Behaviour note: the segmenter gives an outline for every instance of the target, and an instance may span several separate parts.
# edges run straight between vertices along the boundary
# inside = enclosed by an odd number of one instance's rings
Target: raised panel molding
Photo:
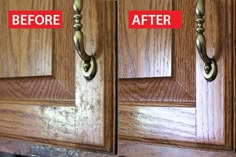
[[[140,105],[142,106],[146,104],[154,106],[187,106],[191,107],[195,106],[196,97],[195,76],[195,65],[196,61],[195,54],[195,14],[188,14],[194,10],[195,10],[195,4],[191,1],[186,0],[176,1],[159,1],[149,0],[145,6],[148,4],[153,7],[158,8],[159,6],[163,7],[167,4],[167,8],[171,8],[174,10],[182,10],[183,25],[181,29],[172,30],[171,37],[167,40],[171,40],[170,44],[171,62],[172,68],[171,77],[162,77],[141,78],[134,76],[127,78],[123,76],[122,69],[130,69],[129,65],[126,65],[126,60],[121,58],[125,54],[130,54],[125,51],[125,47],[130,48],[131,45],[127,45],[122,44],[125,37],[124,35],[119,35],[119,42],[118,44],[120,60],[119,61],[119,75],[120,79],[119,84],[119,98],[120,104]],[[119,17],[121,22],[124,12],[124,8],[128,8],[128,3],[131,7],[133,2],[132,0],[119,0]],[[149,9],[147,8],[143,8],[143,3],[135,3],[139,9]],[[125,33],[125,29],[119,23],[120,30],[120,34]],[[161,36],[163,35],[160,31],[155,36]],[[142,53],[142,49],[139,51],[135,51],[136,54]],[[137,58],[132,59],[139,64]],[[127,62],[127,64],[133,65],[133,62]],[[187,41],[191,44],[182,44]],[[139,38],[142,38],[142,34],[139,34]],[[164,60],[159,60],[160,63]],[[163,68],[167,68],[164,65]],[[137,45],[132,45],[134,47]],[[146,58],[141,58],[144,60]],[[126,44],[129,42],[125,42]]]
[[[72,16],[73,12],[69,9],[65,9],[58,3],[51,0],[49,1],[29,0],[20,0],[15,3],[14,0],[7,1],[1,0],[0,4],[1,9],[4,13],[1,14],[1,18],[6,20],[8,9],[19,10],[26,9],[43,10],[48,9],[63,10],[63,28],[59,30],[58,29],[54,30],[32,29],[34,30],[19,29],[7,30],[7,22],[1,26],[3,28],[3,36],[0,37],[1,52],[5,52],[1,55],[0,82],[0,105],[8,104],[40,105],[71,106],[75,105],[75,54],[73,42],[67,39],[72,39],[73,31],[71,28],[73,25],[73,19],[70,20],[65,17]],[[13,67],[17,67],[16,71],[14,71]],[[64,4],[69,8],[69,4]],[[8,64],[4,64],[7,60]]]

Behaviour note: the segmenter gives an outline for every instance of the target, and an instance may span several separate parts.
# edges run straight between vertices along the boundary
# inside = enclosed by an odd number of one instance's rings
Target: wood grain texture
[[[178,106],[178,104],[182,103],[186,106],[194,106],[196,98],[195,81],[195,30],[190,28],[195,28],[194,22],[195,18],[194,14],[188,14],[195,9],[195,5],[193,2],[186,0],[179,1],[171,1],[172,5],[172,10],[182,10],[183,20],[183,24],[181,29],[175,30],[170,34],[172,38],[164,37],[169,35],[158,32],[156,36],[160,36],[163,40],[158,43],[170,40],[171,46],[172,64],[172,74],[170,78],[158,78],[154,76],[152,77],[154,78],[138,79],[135,77],[128,79],[120,79],[119,90],[119,99],[121,104],[129,104],[127,103],[132,102],[131,104],[141,105],[145,105],[146,102],[151,102],[153,105],[158,106],[165,104],[165,106]],[[119,1],[120,10],[122,10],[126,1]],[[153,3],[160,2],[168,4],[170,1],[149,1]],[[119,51],[123,52],[122,51],[126,49],[123,44],[121,47],[119,44]],[[124,64],[123,59],[119,61],[119,66]],[[139,34],[139,38],[144,38],[142,34]],[[133,52],[137,54],[142,52],[138,51]],[[126,65],[126,69],[129,69],[130,66]],[[134,62],[128,62],[131,66]],[[188,41],[188,44],[182,44],[187,41]],[[120,35],[119,40],[123,40]],[[158,60],[158,62],[162,62],[163,60]],[[135,62],[139,63],[136,58]],[[128,6],[124,7],[128,9]],[[127,51],[122,53],[128,53]],[[142,6],[140,2],[140,7]],[[145,60],[145,57],[142,59]]]
[[[134,142],[125,141],[121,141],[119,144],[119,151],[118,155],[113,155],[97,153],[77,150],[65,149],[64,148],[47,146],[31,144],[23,142],[18,141],[14,141],[2,139],[1,138],[0,143],[2,147],[0,147],[0,151],[17,154],[22,155],[31,155],[47,157],[53,157],[57,156],[66,157],[119,157],[154,157],[170,157],[168,156],[177,157],[190,157],[188,156],[197,157],[201,156],[206,157],[235,157],[235,153],[234,152],[205,150],[190,149],[186,149],[174,147],[168,147],[164,146],[147,144]]]
[[[71,83],[67,81],[68,77],[75,82],[75,91],[74,93],[76,97],[74,106],[69,107],[65,106],[49,106],[46,104],[39,106],[37,103],[32,105],[0,104],[0,137],[2,137],[50,145],[55,145],[63,147],[86,149],[97,151],[116,152],[116,103],[117,98],[116,77],[116,60],[115,41],[116,37],[115,14],[115,5],[114,1],[101,0],[97,1],[91,0],[84,1],[83,19],[82,22],[84,26],[83,30],[85,38],[86,50],[89,54],[94,54],[97,62],[97,73],[95,77],[92,81],[86,81],[81,72],[81,59],[75,54],[72,37],[73,33],[73,16],[72,1],[62,0],[64,1],[55,1],[55,9],[62,10],[64,15],[63,30],[55,31],[55,53],[56,57],[54,66],[55,70],[53,73],[55,78],[50,78],[56,80],[58,77],[60,85],[71,87]],[[70,68],[72,63],[71,56],[75,57],[76,69]],[[69,49],[60,50],[60,47],[68,43]],[[72,70],[75,74],[74,78],[68,72]],[[25,81],[30,87],[33,86],[30,82]],[[60,36],[61,41],[58,41]],[[48,93],[53,92],[48,90]],[[91,28],[93,30],[91,34]],[[39,87],[44,88],[40,85]],[[10,81],[6,79],[5,81]]]
[[[53,10],[53,0],[10,0],[6,1],[2,0],[0,2],[0,21],[2,22],[0,32],[0,54],[0,78],[18,77],[41,76],[47,76],[52,75],[52,55],[53,47],[52,43],[53,41],[52,30],[40,29],[8,29],[8,10]]]
[[[0,79],[0,104],[6,104],[47,105],[74,105],[75,103],[75,54],[73,42],[67,39],[72,39],[73,31],[74,30],[70,28],[73,26],[73,19],[68,19],[65,17],[73,16],[73,10],[66,9],[72,4],[68,3],[61,5],[57,0],[52,5],[52,1],[35,1],[29,1],[31,2],[26,4],[30,6],[32,5],[34,9],[47,8],[47,7],[52,8],[63,11],[63,28],[59,30],[56,30],[49,32],[50,36],[50,42],[42,38],[47,31],[45,32],[42,30],[31,30],[31,36],[38,36],[38,33],[41,33],[38,38],[32,39],[32,43],[25,39],[22,39],[16,33],[16,37],[21,39],[21,42],[26,44],[30,44],[32,48],[37,48],[37,51],[32,52],[33,49],[28,52],[32,55],[41,61],[39,62],[35,62],[29,58],[27,60],[33,63],[46,68],[52,69],[52,76],[30,77],[25,77],[21,78],[17,77],[13,78],[4,78]],[[52,60],[52,64],[48,65],[43,62],[47,60],[47,54],[50,55],[50,63]],[[21,0],[15,4],[21,6],[26,2]],[[50,44],[50,52],[46,51],[43,44],[47,44],[44,46],[46,47]],[[26,62],[22,62],[22,64],[27,64],[24,66],[29,66],[35,68],[34,66]],[[43,52],[40,54],[45,56],[45,59],[39,57],[40,53],[38,51]],[[10,5],[17,7],[13,3],[13,1],[9,1]],[[0,26],[7,27],[7,23]],[[2,7],[6,10],[8,5]],[[28,31],[26,30],[13,30],[16,31]],[[6,53],[10,56],[10,51]],[[18,56],[22,52],[18,51]],[[6,3],[5,1],[1,1],[1,3]],[[0,44],[4,44],[4,42],[0,42]],[[20,66],[17,68],[25,68]],[[14,54],[12,58],[14,61]],[[11,72],[9,70],[9,75]],[[31,45],[35,43],[35,45]]]
[[[194,106],[195,102],[195,98],[186,91],[183,89],[182,85],[175,81],[170,80],[166,79],[147,79],[137,80],[133,79],[131,80],[120,80],[119,89],[119,99],[121,104],[128,104],[145,105],[147,101],[148,102],[149,102],[156,106],[160,106],[164,104],[167,106],[172,106],[175,104],[186,104],[186,106]]]
[[[137,0],[134,4],[133,0],[120,0],[119,3],[119,42],[118,40],[119,48],[119,78],[137,78],[160,77],[171,77],[171,61],[172,29],[128,29],[128,11],[133,10],[172,10],[172,0],[166,0],[165,1],[159,0]]]
[[[232,117],[233,101],[232,103],[233,94],[232,96],[233,90],[233,77],[232,72],[233,66],[233,51],[232,47],[233,43],[232,39],[232,0],[224,1],[223,0],[219,2],[213,1],[208,1],[206,4],[206,9],[207,11],[205,16],[206,20],[205,29],[206,29],[207,47],[207,51],[209,56],[214,56],[217,62],[218,66],[218,72],[217,77],[214,81],[210,83],[205,80],[202,75],[202,71],[203,65],[202,61],[197,54],[196,65],[196,80],[197,90],[196,88],[197,96],[196,102],[197,118],[197,138],[199,142],[204,143],[223,145],[228,148],[232,148],[232,121],[233,121]]]
[[[196,102],[195,115],[190,116],[185,120],[181,120],[180,123],[176,123],[178,118],[171,120],[172,116],[179,115],[181,119],[182,110],[186,109],[190,110],[195,108],[180,108],[173,113],[169,112],[162,116],[163,110],[168,110],[160,101],[158,105],[163,107],[154,107],[153,99],[148,99],[151,101],[143,101],[147,94],[151,98],[153,97],[154,89],[152,88],[161,89],[165,88],[159,84],[155,86],[155,83],[151,83],[150,85],[143,80],[135,80],[136,84],[133,84],[131,89],[127,80],[122,80],[124,85],[120,87],[122,93],[120,93],[121,97],[120,126],[122,139],[145,142],[167,144],[181,146],[230,150],[234,149],[233,148],[233,95],[235,76],[233,78],[233,69],[235,72],[235,37],[233,37],[235,33],[235,27],[234,29],[235,20],[233,12],[235,12],[234,2],[231,0],[221,0],[219,1],[206,1],[206,22],[204,26],[206,30],[205,34],[207,39],[207,52],[210,57],[215,56],[218,66],[218,74],[216,80],[210,83],[205,80],[202,73],[203,63],[197,51],[191,54],[196,58],[194,64],[196,64],[194,71],[193,69],[194,82],[192,82],[196,88],[191,88],[196,90]],[[182,130],[182,135],[179,134],[183,125],[192,120],[195,129],[192,130],[193,138],[185,138],[189,136]],[[188,7],[194,9],[194,4],[182,1],[182,8],[185,9]],[[191,45],[190,39],[187,44],[180,43],[174,47],[177,49],[181,48],[179,46]],[[180,3],[176,2],[176,8],[181,7]],[[122,97],[126,100],[131,100],[124,103]],[[183,61],[189,59],[185,56],[186,58],[182,57]],[[160,100],[166,103],[166,99]],[[145,87],[149,90],[145,92]],[[126,116],[130,120],[126,121]],[[175,125],[177,129],[171,127]],[[166,98],[164,93],[162,97]],[[168,108],[175,109],[174,107],[170,107]],[[167,135],[166,132],[172,133]],[[186,68],[183,72],[188,70]],[[159,121],[155,119],[158,117]],[[176,93],[180,94],[177,90]],[[181,137],[183,139],[177,139]],[[130,121],[133,123],[128,123]],[[189,130],[185,128],[184,130]]]
[[[183,141],[190,141],[195,142],[196,133],[195,122],[195,108],[176,108],[146,107],[122,106],[119,107],[120,118],[119,119],[120,124],[119,131],[121,138],[128,137],[134,137],[146,139],[167,139]]]

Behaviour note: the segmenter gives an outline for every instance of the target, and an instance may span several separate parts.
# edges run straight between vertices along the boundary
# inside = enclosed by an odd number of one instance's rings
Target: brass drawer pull
[[[196,30],[197,34],[196,43],[197,49],[199,53],[200,56],[205,64],[204,65],[203,74],[206,80],[211,81],[212,81],[216,78],[217,72],[217,66],[216,62],[214,58],[209,58],[206,52],[206,40],[204,34],[205,29],[204,29],[203,25],[205,21],[206,20],[202,17],[205,15],[205,0],[199,0],[197,1],[196,10],[196,14],[197,18],[196,20],[197,24],[197,28]]]
[[[74,16],[73,16],[75,21],[74,28],[75,29],[74,36],[74,40],[75,48],[82,60],[82,68],[81,66],[82,73],[87,80],[89,80],[93,79],[96,73],[96,64],[95,57],[93,56],[89,56],[85,51],[84,46],[84,42],[83,33],[81,30],[83,26],[81,23],[82,16],[81,13],[83,6],[83,0],[74,0],[73,7],[74,12]]]

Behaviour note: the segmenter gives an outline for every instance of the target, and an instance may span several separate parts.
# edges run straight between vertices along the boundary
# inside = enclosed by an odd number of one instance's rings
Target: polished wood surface
[[[49,83],[36,86],[30,81],[38,81],[46,79],[51,79],[51,81],[56,81],[62,86],[68,88],[68,92],[75,95],[75,102],[68,106],[64,105],[60,99],[56,99],[55,105],[50,106],[42,98],[38,101],[34,100],[29,97],[32,104],[22,105],[18,105],[18,100],[12,101],[10,105],[1,98],[3,102],[0,106],[0,137],[8,138],[27,141],[35,143],[40,143],[48,145],[54,145],[79,149],[87,149],[95,151],[116,152],[116,102],[117,98],[116,77],[116,60],[115,41],[116,37],[115,12],[115,3],[111,0],[101,0],[97,1],[91,0],[84,1],[83,18],[82,22],[84,26],[83,30],[85,38],[85,45],[86,51],[90,54],[94,54],[97,62],[97,73],[94,79],[90,81],[86,81],[81,72],[81,60],[77,53],[75,53],[72,37],[73,33],[73,1],[62,0],[64,1],[54,1],[55,9],[63,11],[63,30],[55,30],[55,39],[53,63],[53,77],[14,79],[7,79],[1,80],[2,86],[6,88],[7,85],[2,83],[10,82],[13,84],[18,81],[21,81],[21,84],[11,92],[15,93],[20,98],[23,90],[27,90],[22,93],[35,94],[29,92],[27,87],[42,89],[43,93],[38,93],[47,96],[56,96],[49,87],[53,85]],[[64,93],[59,94],[59,96],[66,97]],[[37,103],[42,100],[44,101],[41,104]],[[72,87],[76,89],[72,93]],[[74,81],[74,87],[71,82]],[[27,99],[28,95],[23,98]],[[4,92],[0,92],[4,96]]]
[[[118,155],[112,155],[101,153],[76,150],[66,149],[58,147],[54,147],[46,146],[31,144],[23,142],[6,140],[1,138],[0,143],[3,147],[0,147],[0,151],[11,153],[15,153],[21,155],[33,155],[47,157],[61,156],[70,157],[126,157],[170,157],[168,156],[175,157],[200,157],[198,156],[207,157],[235,157],[236,155],[234,152],[220,151],[206,150],[190,149],[174,147],[159,145],[154,145],[134,142],[124,141],[120,141],[119,146],[119,151]]]
[[[150,50],[155,48],[155,45],[160,46],[167,45],[167,47],[160,49],[155,49],[155,54],[161,53],[168,49],[171,53],[172,59],[168,61],[172,68],[171,73],[171,77],[165,78],[153,76],[150,78],[139,78],[134,75],[134,76],[128,79],[121,79],[124,77],[119,74],[120,78],[119,87],[119,96],[120,104],[141,105],[148,106],[150,102],[154,106],[194,106],[196,98],[195,77],[195,29],[195,24],[194,22],[195,18],[194,14],[188,14],[195,10],[195,4],[191,1],[187,0],[175,1],[162,1],[150,0],[145,6],[146,1],[141,3],[131,3],[131,1],[121,0],[119,3],[119,8],[121,18],[122,17],[127,15],[121,15],[124,11],[123,10],[133,6],[139,6],[139,9],[147,9],[144,7],[149,4],[152,9],[163,7],[171,8],[174,10],[182,10],[183,22],[182,28],[180,29],[173,30],[171,34],[166,34],[162,32],[165,30],[157,31],[155,32],[155,36],[158,44],[149,44]],[[128,50],[137,48],[137,44],[128,45],[129,42],[122,41],[125,36],[119,35],[119,42],[119,56],[123,57],[124,54],[128,55],[130,52]],[[141,64],[143,63],[139,62],[137,57],[134,57],[132,62],[128,60],[127,64],[125,59],[120,59],[119,62],[120,74],[122,69],[132,69],[132,65]],[[145,51],[145,42],[153,42],[149,38],[145,38],[145,34],[135,33],[138,35],[137,39],[141,40],[145,39],[144,44],[138,44],[144,47],[132,52],[137,55],[142,55]],[[165,65],[165,59],[162,59],[165,55],[155,60],[161,64]],[[151,62],[146,57],[142,57],[143,62]],[[120,34],[126,34],[124,29],[120,29]],[[123,27],[124,22],[120,22],[119,27]],[[126,2],[130,6],[125,6]],[[150,58],[154,58],[150,54]],[[124,64],[125,68],[121,68]],[[130,31],[135,32],[135,29]],[[189,44],[182,44],[187,42]],[[160,3],[162,5],[156,5]],[[135,43],[135,40],[131,40]],[[150,35],[154,33],[150,33]]]
[[[119,78],[134,78],[157,77],[171,77],[171,68],[172,64],[171,60],[172,30],[170,29],[128,29],[128,11],[133,10],[172,10],[172,0],[136,0],[135,3],[131,0],[120,0],[119,3],[119,39],[118,43],[119,45]]]
[[[71,28],[73,25],[73,19],[69,20],[65,17],[73,16],[73,11],[67,9],[72,4],[68,3],[62,5],[58,2],[52,3],[52,1],[29,1],[21,0],[15,4],[13,1],[0,1],[2,3],[7,5],[1,5],[7,13],[8,6],[12,9],[17,9],[19,5],[21,10],[25,6],[21,4],[26,4],[25,7],[32,7],[35,9],[52,8],[63,11],[63,28],[59,30],[57,29],[53,31],[37,30],[28,30],[24,29],[22,30],[16,29],[8,32],[14,31],[19,32],[15,38],[20,40],[22,44],[22,47],[13,52],[19,57],[26,57],[27,61],[22,60],[21,65],[26,64],[23,66],[10,62],[10,64],[16,66],[26,72],[28,68],[25,66],[31,66],[32,70],[36,68],[35,66],[30,64],[31,63],[44,68],[52,69],[50,77],[43,73],[41,77],[31,77],[31,75],[26,75],[22,78],[18,77],[18,73],[15,77],[9,78],[12,73],[9,68],[9,77],[0,79],[0,105],[13,104],[36,105],[55,105],[53,106],[64,105],[71,106],[75,104],[75,55],[73,42],[67,39],[72,39],[73,31]],[[13,45],[4,42],[2,37],[1,39],[1,48],[15,48],[17,45],[11,46]],[[0,56],[2,57],[7,56],[15,61],[15,57],[10,50],[3,53],[7,55]],[[47,64],[43,62],[48,59],[53,63]],[[21,37],[21,31],[26,32],[26,35]],[[50,47],[50,51],[45,51],[45,47]],[[7,23],[0,26],[8,28]],[[3,61],[1,63],[1,67],[6,67]],[[30,55],[25,54],[24,46],[27,51]],[[27,32],[30,32],[31,35],[27,38]],[[30,47],[26,47],[23,45],[30,45]],[[38,61],[33,61],[35,57]],[[48,40],[44,39],[46,36]],[[30,49],[31,47],[35,49]]]
[[[233,118],[232,120],[233,111],[232,113],[233,104],[232,100],[233,92],[233,83],[232,70],[235,65],[233,63],[233,51],[232,47],[233,43],[232,32],[232,16],[231,12],[233,8],[232,0],[222,1],[218,2],[214,1],[208,1],[206,4],[206,26],[205,24],[207,43],[207,51],[209,56],[215,56],[218,66],[218,72],[217,77],[214,81],[210,83],[206,82],[202,76],[202,69],[203,65],[201,60],[197,54],[197,64],[196,74],[197,98],[196,105],[197,115],[196,113],[197,121],[197,137],[199,142],[204,143],[216,144],[220,145],[224,145],[229,148],[233,147],[232,146],[232,133],[233,129],[232,124]]]
[[[2,0],[0,2],[0,18],[1,24],[0,35],[0,53],[1,51],[0,60],[0,78],[19,77],[39,76],[52,75],[52,55],[53,47],[52,43],[53,41],[52,30],[40,29],[8,29],[8,10],[53,10],[53,0],[6,0],[8,1]]]
[[[194,23],[195,17],[189,14],[184,14],[182,34],[178,34],[182,37],[177,40],[180,43],[175,45],[173,53],[181,48],[183,51],[179,51],[172,59],[177,61],[172,63],[176,65],[179,56],[182,56],[182,63],[191,61],[194,67],[190,73],[186,63],[183,69],[179,66],[178,71],[173,72],[173,78],[180,73],[182,77],[185,74],[185,82],[182,78],[183,85],[193,84],[183,91],[191,91],[193,98],[193,103],[192,107],[180,105],[180,107],[175,106],[167,100],[166,96],[172,96],[171,100],[178,100],[179,104],[183,103],[173,96],[181,93],[174,86],[170,86],[169,92],[163,84],[158,84],[159,78],[154,81],[146,80],[136,80],[138,79],[128,80],[122,79],[120,85],[120,128],[121,138],[125,140],[139,141],[149,143],[157,143],[191,147],[218,149],[233,150],[233,115],[233,90],[235,78],[232,73],[235,68],[235,50],[233,47],[235,44],[235,27],[234,29],[235,20],[231,20],[236,16],[233,13],[235,9],[235,3],[231,0],[222,0],[218,1],[206,1],[206,21],[204,26],[206,30],[205,34],[207,41],[207,52],[210,57],[215,56],[218,66],[218,74],[216,79],[212,82],[207,82],[204,78],[202,73],[203,63],[197,51],[190,51],[183,50],[184,46],[189,45],[195,46],[195,27],[186,26],[185,30],[186,21],[191,21]],[[175,6],[184,12],[189,9],[190,12],[195,10],[195,5],[192,1],[182,1],[175,2]],[[155,94],[160,95],[159,102],[155,106]],[[192,36],[192,39],[182,41],[181,39]],[[168,94],[163,94],[158,90],[168,91]],[[175,31],[175,40],[176,38],[179,31]],[[172,79],[165,78],[164,82]],[[191,60],[190,54],[195,59]],[[173,87],[173,94],[170,92]],[[188,36],[184,36],[188,33]],[[173,105],[172,107],[167,105]]]
[[[147,139],[168,139],[182,141],[190,141],[195,142],[196,138],[195,133],[196,128],[195,115],[196,113],[195,108],[168,108],[146,107],[124,106],[123,105],[119,107],[120,118],[119,119],[120,125],[119,130],[120,128],[120,134],[123,139],[130,137],[142,138]]]

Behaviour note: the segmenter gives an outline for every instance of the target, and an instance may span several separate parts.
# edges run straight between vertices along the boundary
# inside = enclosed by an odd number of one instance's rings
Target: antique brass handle
[[[82,73],[87,80],[89,80],[93,79],[96,73],[96,64],[95,57],[93,56],[89,56],[85,51],[84,46],[83,33],[81,30],[83,26],[81,23],[82,16],[81,13],[83,6],[83,0],[74,0],[73,7],[74,12],[74,16],[73,16],[75,21],[74,28],[75,29],[74,36],[74,40],[75,48],[82,60],[82,65],[81,67]]]
[[[196,13],[197,19],[196,18],[197,25],[196,33],[197,32],[196,44],[198,52],[204,63],[203,76],[204,74],[205,79],[209,81],[213,81],[216,77],[217,73],[217,66],[216,62],[214,58],[210,58],[207,56],[206,47],[206,40],[204,34],[205,29],[204,29],[203,25],[205,21],[206,20],[202,17],[205,15],[205,0],[199,0],[197,2],[196,9]]]

